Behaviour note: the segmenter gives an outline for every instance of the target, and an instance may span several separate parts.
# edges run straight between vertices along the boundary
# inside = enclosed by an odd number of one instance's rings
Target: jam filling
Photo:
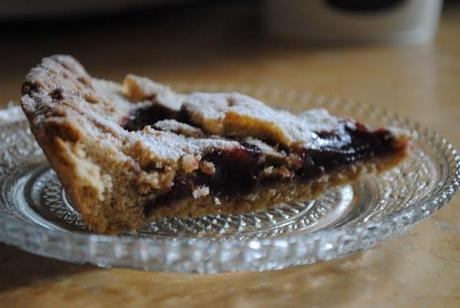
[[[174,111],[165,107],[158,105],[154,105],[136,109],[130,112],[128,116],[123,119],[120,124],[123,128],[129,131],[135,131],[142,130],[145,126],[154,124],[159,121],[167,119],[175,119],[179,121],[179,112]]]
[[[318,132],[318,137],[324,141],[325,146],[319,149],[300,148],[282,149],[287,155],[283,158],[272,157],[264,154],[257,146],[241,142],[241,147],[227,150],[218,149],[203,155],[202,161],[212,162],[216,171],[211,175],[203,173],[199,170],[185,176],[177,176],[172,190],[148,204],[145,209],[146,213],[155,206],[167,203],[190,195],[194,188],[201,186],[209,187],[211,196],[224,197],[248,194],[261,185],[270,185],[276,182],[293,180],[302,181],[308,181],[316,179],[326,173],[342,169],[357,161],[367,161],[373,158],[398,153],[399,150],[390,132],[385,129],[370,131],[363,125],[357,122],[353,127],[345,126],[345,132],[351,142],[345,143],[332,142],[340,137],[334,132]],[[186,115],[166,109],[160,106],[154,106],[133,111],[122,124],[124,128],[130,131],[143,129],[147,125],[152,125],[161,120],[168,119],[174,119],[191,125],[187,119]],[[289,174],[284,177],[277,175],[267,177],[263,170],[268,167],[283,168]],[[292,165],[288,160],[289,155],[297,158],[298,164]],[[232,140],[240,141],[238,139],[225,137]]]

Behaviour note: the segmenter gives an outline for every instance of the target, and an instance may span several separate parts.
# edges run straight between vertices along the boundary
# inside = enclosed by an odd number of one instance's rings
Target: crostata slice
[[[399,163],[409,152],[410,136],[402,130],[381,128],[374,130],[355,120],[335,117],[322,109],[310,110],[297,115],[272,108],[253,98],[237,93],[177,93],[165,86],[142,77],[127,75],[121,84],[93,78],[85,70],[80,63],[70,56],[56,55],[44,59],[26,75],[22,90],[22,107],[30,122],[32,131],[62,183],[73,204],[93,231],[103,233],[117,233],[138,228],[155,218],[166,216],[189,217],[221,213],[238,213],[264,209],[275,206],[281,202],[301,201],[313,198],[330,187],[352,181],[364,173],[385,170]]]

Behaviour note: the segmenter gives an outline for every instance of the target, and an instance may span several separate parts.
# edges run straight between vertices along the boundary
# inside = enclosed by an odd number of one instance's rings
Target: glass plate
[[[275,106],[296,106],[295,113],[310,108],[323,107],[329,109],[333,114],[353,117],[375,126],[395,126],[405,128],[417,135],[411,157],[397,168],[378,176],[368,175],[352,185],[346,185],[327,191],[320,199],[294,204],[281,204],[276,209],[241,215],[221,215],[192,219],[180,219],[166,218],[155,221],[134,233],[115,236],[91,234],[72,206],[28,128],[28,124],[18,107],[7,109],[0,112],[0,241],[40,255],[77,263],[90,263],[105,267],[117,266],[160,271],[212,273],[231,271],[257,271],[270,270],[334,259],[354,252],[368,249],[385,239],[405,231],[409,227],[431,215],[451,199],[459,185],[460,173],[460,158],[449,142],[432,131],[371,106],[343,100],[330,99],[305,93],[263,88],[208,86],[187,87],[209,91],[222,91],[237,90],[257,97]]]

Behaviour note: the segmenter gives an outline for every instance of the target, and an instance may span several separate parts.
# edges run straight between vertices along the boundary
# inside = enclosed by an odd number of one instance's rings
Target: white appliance
[[[266,0],[266,20],[269,31],[275,36],[304,41],[341,41],[345,42],[356,41],[388,41],[410,43],[419,43],[431,40],[436,32],[443,0]]]

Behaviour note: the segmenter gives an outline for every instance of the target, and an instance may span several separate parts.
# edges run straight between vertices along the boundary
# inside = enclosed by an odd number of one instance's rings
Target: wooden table
[[[100,17],[84,20],[70,19],[46,23],[35,21],[25,25],[9,24],[0,26],[0,103],[18,99],[20,84],[25,72],[43,56],[55,53],[70,53],[80,59],[94,75],[119,80],[128,72],[146,75],[163,82],[233,83],[271,86],[289,89],[298,89],[369,102],[406,115],[435,129],[460,148],[460,7],[454,7],[444,14],[437,39],[433,44],[417,46],[312,46],[274,41],[265,36],[260,28],[259,14],[256,5],[240,3],[236,5],[210,5],[173,12],[168,9],[152,13],[137,13],[130,17]],[[209,276],[151,273],[122,269],[107,270],[89,266],[78,266],[32,255],[0,244],[0,306],[84,307],[137,305],[156,306],[206,306],[217,305],[255,307],[323,305],[341,307],[355,306],[460,307],[460,198],[458,197],[430,219],[418,225],[403,237],[390,240],[367,252],[332,262],[265,273],[240,273]]]

